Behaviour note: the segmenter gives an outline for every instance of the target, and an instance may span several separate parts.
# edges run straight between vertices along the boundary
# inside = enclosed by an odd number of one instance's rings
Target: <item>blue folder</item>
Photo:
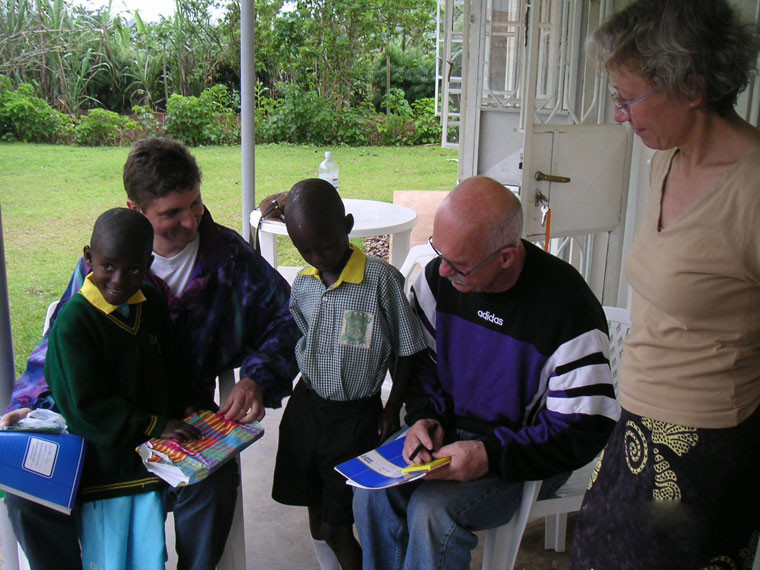
[[[86,450],[85,441],[79,436],[68,434],[13,430],[2,430],[0,434],[0,489],[44,505],[69,515],[75,502]]]

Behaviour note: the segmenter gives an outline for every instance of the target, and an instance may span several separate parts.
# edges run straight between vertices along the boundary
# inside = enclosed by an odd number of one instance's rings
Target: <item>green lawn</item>
[[[20,373],[29,354],[40,335],[47,306],[62,294],[84,245],[88,242],[93,222],[103,210],[127,203],[120,176],[129,148],[90,148],[13,143],[0,145],[0,197],[16,369]],[[340,187],[342,196],[392,201],[393,190],[451,190],[457,179],[456,151],[433,146],[393,147],[333,148],[333,155],[340,168]],[[193,150],[203,173],[202,196],[217,222],[241,232],[241,147],[206,147]],[[316,176],[318,164],[324,159],[324,148],[301,146],[261,145],[256,147],[256,203],[267,195],[287,190],[299,179]],[[281,239],[280,264],[301,265],[301,260],[285,237]]]

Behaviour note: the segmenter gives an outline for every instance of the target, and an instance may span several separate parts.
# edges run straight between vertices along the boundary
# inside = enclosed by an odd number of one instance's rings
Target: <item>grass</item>
[[[26,359],[40,336],[47,305],[59,298],[66,286],[84,245],[88,243],[93,222],[99,214],[108,208],[125,205],[126,199],[121,177],[128,148],[92,148],[13,143],[0,145],[0,201],[16,369],[18,375],[23,371]],[[457,179],[456,151],[433,146],[417,147],[373,147],[332,149],[340,170],[340,190],[344,197],[392,201],[393,190],[451,190]],[[239,232],[242,228],[241,185],[241,151],[239,147],[209,147],[192,149],[203,172],[202,197],[216,221]],[[288,190],[297,180],[315,176],[326,149],[306,146],[260,145],[256,147],[256,204],[267,195]],[[287,239],[282,236],[280,244],[280,265],[302,265],[302,261]]]

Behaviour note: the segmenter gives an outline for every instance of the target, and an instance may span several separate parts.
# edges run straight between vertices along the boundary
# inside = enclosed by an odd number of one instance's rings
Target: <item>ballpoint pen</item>
[[[430,452],[432,452],[432,450],[427,449],[421,442],[414,450],[409,457],[409,461],[412,462],[417,455],[423,450]],[[429,435],[432,437],[439,425],[438,423],[434,423],[429,430]]]

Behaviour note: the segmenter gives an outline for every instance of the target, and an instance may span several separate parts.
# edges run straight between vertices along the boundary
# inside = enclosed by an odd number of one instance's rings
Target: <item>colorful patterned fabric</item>
[[[264,435],[264,430],[258,422],[247,424],[239,424],[211,411],[204,411],[184,419],[185,421],[199,429],[203,435],[201,439],[185,442],[155,438],[148,441],[138,447],[137,451],[143,459],[147,469],[155,473],[174,486],[195,483],[205,478],[227,461]]]
[[[192,279],[180,297],[175,297],[166,283],[150,273],[147,278],[166,299],[182,350],[189,362],[191,386],[205,397],[210,407],[216,375],[227,369],[241,366],[241,377],[253,378],[261,387],[266,407],[279,407],[282,398],[290,394],[293,380],[298,371],[294,355],[294,347],[299,334],[288,308],[289,287],[286,281],[234,231],[216,224],[207,209],[199,226],[200,246]],[[27,362],[27,368],[15,385],[7,411],[23,407],[51,409],[54,403],[43,374],[48,338],[46,333],[34,349]],[[81,287],[89,269],[81,258],[53,316],[53,322],[64,305]]]
[[[751,568],[760,535],[760,488],[756,482],[760,467],[760,409],[738,427],[726,429],[699,429],[639,416],[624,410],[593,474],[576,525],[571,570],[661,569],[738,570]]]

